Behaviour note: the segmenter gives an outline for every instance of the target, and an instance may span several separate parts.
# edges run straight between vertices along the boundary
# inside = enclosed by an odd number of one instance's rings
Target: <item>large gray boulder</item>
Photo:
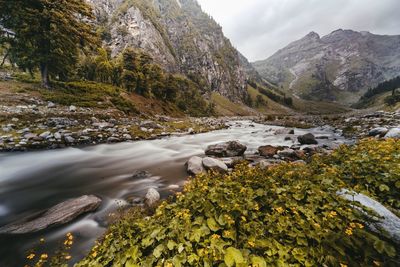
[[[226,164],[221,161],[220,160],[208,157],[206,157],[202,160],[203,166],[204,166],[206,170],[210,170],[219,172],[224,173],[228,171],[228,168]]]
[[[395,138],[399,139],[400,137],[400,128],[393,128],[391,129],[386,133],[385,138]]]
[[[205,152],[206,155],[220,157],[231,157],[242,156],[247,149],[247,147],[239,142],[237,141],[231,141],[227,142],[208,146]]]
[[[187,172],[192,175],[196,175],[200,173],[205,172],[205,170],[203,166],[203,159],[197,156],[194,156],[190,158],[186,164],[187,168]]]
[[[367,214],[372,220],[369,222],[367,222],[367,226],[373,231],[379,234],[382,230],[386,232],[394,241],[400,244],[400,218],[398,217],[380,203],[376,201],[365,195],[349,191],[349,190],[344,189],[337,193],[342,197],[350,201],[354,201],[359,203],[368,208],[376,213],[380,217],[372,217],[371,215]]]
[[[298,135],[298,140],[300,144],[305,145],[318,144],[318,142],[313,134],[309,133],[307,133],[307,134],[299,136]]]
[[[9,224],[0,228],[0,234],[20,234],[33,233],[50,227],[64,224],[69,222],[73,220],[82,214],[96,210],[101,204],[101,199],[95,196],[91,195],[85,195],[78,198],[68,200],[56,205],[44,212],[34,217],[29,217],[24,219],[19,222]]]
[[[155,189],[154,188],[150,188],[147,192],[145,196],[144,201],[145,205],[150,208],[155,206],[156,203],[160,200],[160,196],[159,192]]]

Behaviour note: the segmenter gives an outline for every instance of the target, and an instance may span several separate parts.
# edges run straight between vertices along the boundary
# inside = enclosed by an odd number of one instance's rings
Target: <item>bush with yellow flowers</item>
[[[265,170],[241,165],[230,174],[223,175],[215,173],[200,175],[190,181],[185,187],[183,192],[162,203],[151,217],[144,218],[140,215],[141,211],[136,211],[111,226],[107,234],[77,266],[260,266],[399,266],[399,248],[392,241],[370,231],[366,225],[367,215],[336,194],[339,189],[350,188],[361,191],[379,199],[389,207],[396,208],[396,197],[399,193],[398,180],[400,143],[393,140],[380,141],[366,140],[353,147],[342,147],[328,157],[315,157],[310,164],[285,163]],[[388,186],[390,190],[381,190],[383,184]]]

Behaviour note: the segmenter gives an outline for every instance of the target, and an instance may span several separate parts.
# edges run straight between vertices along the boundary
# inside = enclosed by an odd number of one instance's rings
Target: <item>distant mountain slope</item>
[[[379,83],[399,75],[400,71],[400,36],[391,36],[377,35],[367,32],[359,32],[341,29],[321,38],[316,32],[311,32],[303,38],[292,43],[280,50],[268,59],[252,63],[262,77],[283,86],[287,90],[305,99],[337,101],[344,104],[349,104],[357,102],[360,96],[365,93],[367,89],[375,86]]]
[[[248,96],[246,85],[247,76],[246,71],[248,67],[242,65],[243,61],[240,54],[223,34],[221,27],[209,16],[203,12],[196,0],[86,0],[92,4],[95,10],[101,34],[115,56],[129,46],[143,49],[147,53],[158,63],[166,69],[172,72],[181,73],[193,80],[204,88],[204,93],[216,92],[233,101],[244,101]]]

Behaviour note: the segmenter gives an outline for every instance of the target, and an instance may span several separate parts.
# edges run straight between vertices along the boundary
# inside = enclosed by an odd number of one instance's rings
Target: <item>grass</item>
[[[247,89],[248,92],[254,104],[256,101],[256,99],[259,94],[263,98],[267,104],[256,109],[260,112],[264,114],[286,114],[290,113],[290,109],[280,104],[275,102],[266,96],[262,94],[256,89],[249,85]]]
[[[242,116],[246,116],[254,114],[254,112],[251,112],[250,108],[247,107],[242,104],[234,103],[219,94],[215,92],[211,94],[211,100],[215,105],[215,109],[218,115],[227,116],[233,116],[237,115]]]

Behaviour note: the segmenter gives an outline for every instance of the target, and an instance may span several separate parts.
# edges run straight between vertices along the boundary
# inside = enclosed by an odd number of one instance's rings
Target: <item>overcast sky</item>
[[[367,31],[378,34],[400,34],[400,0],[198,0],[204,11],[212,16],[222,27],[227,37],[231,39],[233,45],[251,61],[264,59],[293,41],[302,37],[311,31],[315,31],[322,36],[340,28]]]

